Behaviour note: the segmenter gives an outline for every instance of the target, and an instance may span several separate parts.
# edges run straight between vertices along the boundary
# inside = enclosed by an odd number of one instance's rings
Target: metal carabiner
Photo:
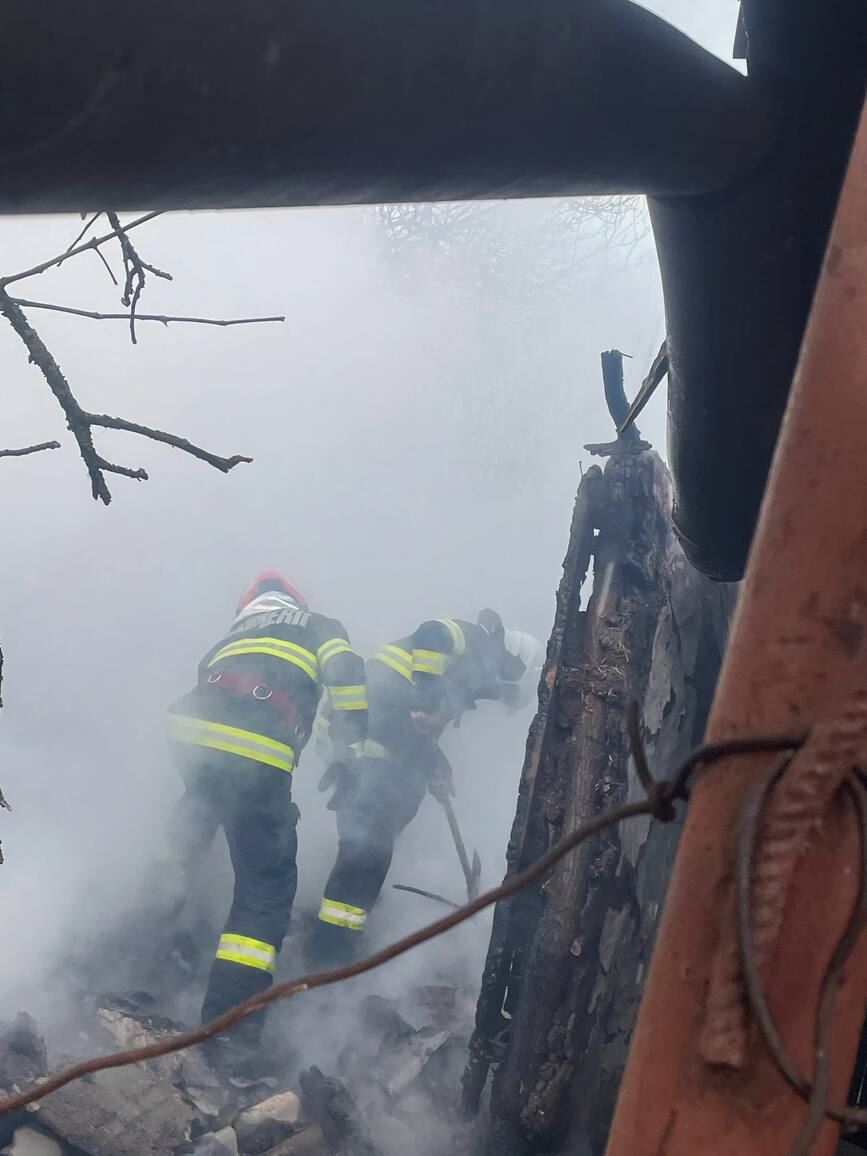
[[[271,697],[273,692],[272,689],[263,684],[258,684],[255,688],[254,686],[252,693],[253,697],[260,701],[266,701]]]
[[[222,672],[216,672],[209,675],[207,681],[210,684],[214,684],[219,682],[222,676]]]

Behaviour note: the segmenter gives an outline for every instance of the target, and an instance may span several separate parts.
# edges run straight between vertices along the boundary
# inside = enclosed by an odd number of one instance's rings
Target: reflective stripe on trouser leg
[[[273,976],[276,970],[277,952],[273,945],[253,938],[229,933],[225,933],[221,936],[215,957],[218,959],[263,971]]]
[[[368,914],[364,909],[324,897],[321,903],[318,917],[320,921],[336,926],[358,931],[362,930]]]

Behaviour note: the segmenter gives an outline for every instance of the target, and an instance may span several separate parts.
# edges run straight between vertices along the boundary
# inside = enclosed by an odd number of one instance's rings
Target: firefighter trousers
[[[188,880],[206,854],[220,826],[225,832],[234,874],[234,891],[231,909],[217,947],[202,1008],[202,1020],[206,1023],[236,1004],[272,984],[278,955],[288,927],[297,884],[297,808],[291,798],[291,776],[284,771],[237,756],[204,749],[178,746],[173,752],[186,787],[172,818],[170,840],[176,850],[180,874]],[[255,1042],[264,1017],[253,1018],[246,1030]]]
[[[427,776],[424,769],[416,763],[392,757],[358,759],[353,767],[353,781],[339,791],[335,801],[339,844],[336,862],[327,881],[308,962],[324,966],[344,962],[352,957],[357,938],[381,890],[390,866],[396,839],[415,816],[427,790]]]

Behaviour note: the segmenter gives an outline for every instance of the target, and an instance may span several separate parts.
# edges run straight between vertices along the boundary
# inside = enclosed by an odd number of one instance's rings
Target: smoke
[[[645,258],[620,270],[586,268],[574,293],[557,301],[544,328],[523,320],[513,285],[501,310],[475,309],[472,292],[453,294],[419,262],[398,273],[371,212],[333,210],[170,215],[140,230],[137,243],[145,258],[174,273],[174,283],[149,285],[142,308],[214,317],[286,312],[286,325],[220,330],[141,324],[135,349],[123,325],[34,312],[32,318],[84,405],[180,433],[219,453],[250,453],[255,462],[224,476],[173,450],[118,433],[96,434],[107,457],[149,471],[146,484],[111,477],[114,501],[108,510],[91,501],[86,474],[46,386],[10,330],[0,329],[4,442],[12,446],[59,436],[63,450],[3,464],[5,563],[0,591],[6,666],[2,785],[15,811],[0,816],[6,864],[0,869],[4,1004],[59,1018],[67,993],[58,981],[71,943],[86,942],[129,910],[179,787],[165,753],[164,706],[191,686],[198,659],[229,622],[237,595],[252,573],[267,565],[285,570],[317,608],[344,620],[357,647],[366,654],[430,616],[470,617],[492,605],[510,626],[548,638],[583,443],[612,435],[600,385],[599,352],[614,345],[635,355],[628,388],[634,392],[662,335],[655,269]],[[512,717],[484,705],[445,738],[459,788],[456,804],[468,846],[481,854],[486,886],[501,878],[531,707]],[[380,943],[440,913],[429,901],[391,891],[391,882],[406,882],[462,899],[463,880],[442,812],[428,798],[398,852],[370,933]],[[334,820],[314,786],[321,768],[308,748],[295,777],[301,811],[299,910],[315,906],[336,849]],[[387,986],[456,975],[478,983],[489,919],[391,965]],[[26,296],[109,310],[117,296],[97,258],[86,255],[27,284]],[[0,222],[5,273],[65,249],[78,227],[76,219],[18,219]],[[218,920],[229,902],[224,854],[218,849],[202,887]],[[661,442],[661,402],[657,398],[641,424],[644,435]],[[510,227],[533,221],[531,207],[522,205]]]

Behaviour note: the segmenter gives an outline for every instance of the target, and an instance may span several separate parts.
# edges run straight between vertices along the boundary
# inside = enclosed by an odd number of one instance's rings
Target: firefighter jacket
[[[274,591],[262,594],[247,605],[232,624],[226,635],[208,651],[199,665],[199,685],[169,709],[169,737],[177,742],[222,751],[291,772],[310,734],[323,689],[328,693],[332,715],[331,736],[338,758],[349,753],[351,747],[363,741],[367,730],[367,698],[364,662],[350,647],[346,630],[340,621],[297,607],[287,595]]]
[[[391,714],[401,699],[406,706],[449,721],[458,719],[466,711],[475,709],[478,699],[502,699],[511,683],[504,677],[507,655],[501,638],[494,637],[481,626],[463,620],[440,619],[423,622],[413,634],[384,647],[373,657],[370,678],[378,686],[377,701],[387,686],[391,687],[394,703],[390,706],[377,704],[373,707],[378,716],[384,708]],[[383,667],[391,672],[391,678],[382,678]]]

